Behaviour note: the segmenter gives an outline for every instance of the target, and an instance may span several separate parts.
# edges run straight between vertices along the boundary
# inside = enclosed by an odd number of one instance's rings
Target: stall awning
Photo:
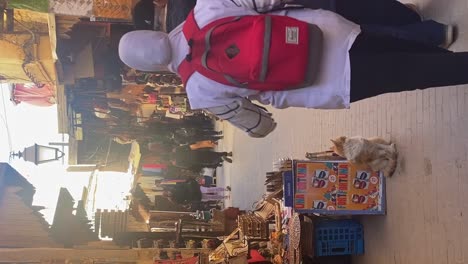
[[[23,102],[29,104],[42,107],[45,107],[53,105],[56,103],[55,92],[55,87],[47,84],[39,88],[34,84],[16,84],[12,87],[11,98],[12,102],[18,104]]]

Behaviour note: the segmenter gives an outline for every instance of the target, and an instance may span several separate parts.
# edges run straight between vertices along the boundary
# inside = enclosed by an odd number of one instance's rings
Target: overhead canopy
[[[15,84],[12,89],[11,98],[12,102],[18,104],[22,102],[33,105],[43,107],[54,105],[56,103],[55,92],[55,87],[47,84],[39,88],[35,84]]]

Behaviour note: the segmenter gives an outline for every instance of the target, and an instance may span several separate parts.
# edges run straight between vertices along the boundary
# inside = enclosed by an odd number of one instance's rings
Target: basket
[[[363,227],[359,222],[352,220],[330,220],[318,222],[315,226],[314,230],[315,242],[315,250],[316,256],[326,256],[349,255],[359,255],[364,253],[364,240]]]

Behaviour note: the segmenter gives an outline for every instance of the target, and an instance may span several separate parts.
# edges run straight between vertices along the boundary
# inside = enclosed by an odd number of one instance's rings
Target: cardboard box
[[[294,185],[294,209],[300,213],[316,213],[330,215],[364,215],[373,214],[380,215],[385,214],[385,179],[382,173],[359,169],[346,161],[299,161],[295,160],[293,163]]]

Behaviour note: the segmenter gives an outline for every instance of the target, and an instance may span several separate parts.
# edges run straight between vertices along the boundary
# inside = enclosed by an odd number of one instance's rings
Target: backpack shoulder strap
[[[178,70],[177,70],[180,77],[184,86],[186,86],[187,82],[190,77],[195,71],[195,70],[191,64],[190,62],[185,59],[184,59],[180,65],[179,64]]]
[[[200,30],[200,29],[195,19],[194,14],[194,10],[192,9],[188,15],[185,21],[185,23],[183,27],[183,33],[187,40],[189,40],[192,36],[192,35]]]
[[[255,0],[252,0],[253,4],[253,7],[254,11],[260,14],[266,14],[278,11],[302,9],[309,8],[299,3],[294,3],[300,1],[294,0],[292,2],[284,3],[280,3],[279,5],[271,7],[270,9],[265,9],[265,10],[258,8],[258,7]]]
[[[194,34],[201,30],[196,22],[194,15],[194,10],[192,10],[188,15],[185,21],[182,31],[184,35],[184,36],[189,44],[190,46],[191,39]],[[187,54],[187,59],[184,59],[178,68],[178,72],[181,78],[184,85],[186,85],[187,82],[189,78],[195,71],[188,58],[191,55]]]

